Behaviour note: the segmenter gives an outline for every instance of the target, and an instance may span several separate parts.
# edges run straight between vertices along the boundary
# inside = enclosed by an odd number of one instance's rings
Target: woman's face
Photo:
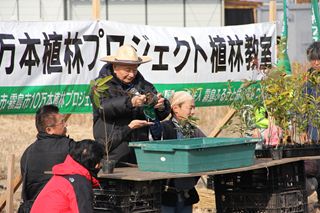
[[[178,120],[184,120],[188,118],[189,116],[193,116],[195,112],[195,105],[194,100],[188,100],[179,105],[176,105],[172,107],[174,113],[174,117]]]

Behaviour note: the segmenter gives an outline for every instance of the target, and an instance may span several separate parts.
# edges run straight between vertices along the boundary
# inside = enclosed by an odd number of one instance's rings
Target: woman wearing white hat
[[[100,99],[101,104],[104,114],[101,109],[94,108],[94,124],[93,128],[94,138],[101,143],[105,143],[107,135],[109,158],[118,162],[136,163],[136,159],[133,151],[128,146],[128,142],[135,141],[145,141],[151,139],[159,139],[162,133],[161,126],[159,122],[167,117],[170,113],[170,105],[169,101],[163,98],[161,94],[157,92],[155,88],[150,82],[146,81],[138,70],[138,65],[151,61],[151,58],[146,56],[138,56],[135,49],[130,45],[125,44],[119,48],[115,55],[106,56],[100,60],[108,63],[100,70],[99,77],[100,78],[110,75],[114,77],[106,83],[110,88],[106,91],[107,96]],[[154,113],[155,117],[150,120],[146,111],[146,105],[152,105],[151,109]],[[148,94],[156,94],[153,97],[153,103],[148,102]],[[105,134],[104,120],[105,122],[107,134]],[[105,120],[103,117],[105,114]]]
[[[205,135],[198,127],[193,124],[189,122],[191,116],[193,116],[195,111],[195,106],[194,99],[192,95],[185,91],[180,91],[173,94],[170,99],[170,102],[172,110],[172,117],[168,120],[162,122],[163,132],[163,139],[177,139],[190,138],[205,137]],[[194,186],[195,186],[199,178],[200,177],[186,177],[188,178],[168,179],[166,182],[165,189],[162,195],[162,203],[161,212],[164,213],[192,213],[192,205],[199,201],[199,197],[197,192]]]

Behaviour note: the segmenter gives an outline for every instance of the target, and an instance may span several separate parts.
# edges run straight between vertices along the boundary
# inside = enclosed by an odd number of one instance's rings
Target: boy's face
[[[314,68],[316,70],[320,71],[320,60],[311,60],[310,63],[312,68]]]

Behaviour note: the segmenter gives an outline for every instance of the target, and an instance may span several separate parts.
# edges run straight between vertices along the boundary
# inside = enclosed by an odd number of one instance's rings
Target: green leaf
[[[95,80],[91,80],[90,83],[90,88],[94,87],[95,85]]]
[[[109,75],[110,76],[107,76],[103,78],[99,78],[97,81],[97,86],[99,87],[103,85],[112,79],[113,76]]]
[[[293,95],[292,94],[290,91],[284,91],[280,93],[280,96],[285,96],[289,95],[289,97]]]
[[[97,89],[103,91],[101,92],[105,92],[108,88],[109,90],[109,86],[105,84],[102,85],[97,87]]]
[[[268,105],[272,104],[274,101],[275,100],[267,99],[269,100],[265,100],[265,104]]]
[[[98,91],[94,90],[93,92],[94,92],[93,96],[95,97],[95,96],[99,98],[100,98],[100,93]]]
[[[100,100],[98,96],[93,96],[93,100],[94,104],[97,108],[100,108],[101,107]]]

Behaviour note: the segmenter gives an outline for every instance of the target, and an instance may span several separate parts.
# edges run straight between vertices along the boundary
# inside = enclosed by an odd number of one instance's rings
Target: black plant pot
[[[290,145],[286,146],[283,152],[284,157],[290,158],[291,157],[310,156],[320,155],[320,145],[316,144],[296,144],[294,145]]]
[[[309,156],[313,156],[320,155],[320,144],[287,144],[282,147],[277,147],[282,149],[282,157],[285,158],[296,157]],[[255,150],[255,154],[256,158],[272,158],[272,152],[271,150],[276,148],[269,146],[264,146],[263,148],[259,150]]]
[[[275,148],[275,147],[268,145],[263,144],[262,148],[260,149],[256,149],[255,152],[255,157],[258,158],[269,158],[273,157],[271,155],[271,150]]]
[[[103,173],[105,173],[109,174],[113,173],[115,166],[115,161],[113,160],[102,160],[102,169]]]
[[[259,149],[255,150],[255,157],[258,158],[271,158],[271,153],[269,148],[261,148],[263,149]]]
[[[277,160],[282,159],[283,155],[283,149],[281,148],[271,148],[270,151],[271,158],[274,160]]]

